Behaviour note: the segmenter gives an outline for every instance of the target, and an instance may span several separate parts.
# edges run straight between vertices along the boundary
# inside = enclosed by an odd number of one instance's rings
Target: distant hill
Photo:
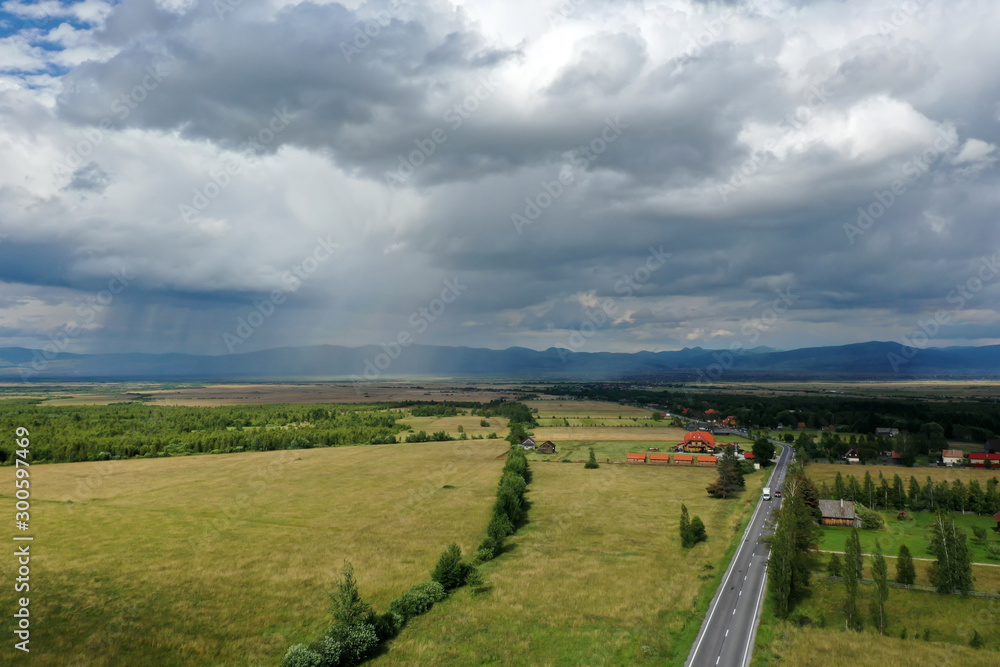
[[[359,379],[413,375],[442,376],[519,377],[545,379],[658,379],[662,380],[769,379],[855,379],[1000,377],[1000,346],[932,348],[916,351],[907,359],[899,343],[871,342],[848,345],[797,349],[785,351],[759,347],[736,355],[726,350],[707,350],[699,347],[667,352],[612,353],[608,352],[574,352],[555,348],[539,351],[518,347],[499,350],[479,348],[414,345],[398,350],[384,350],[380,346],[348,347],[327,345],[276,349],[220,356],[173,354],[60,354],[48,361],[40,350],[0,347],[0,380],[146,379],[151,380],[277,380],[282,379],[352,377]]]

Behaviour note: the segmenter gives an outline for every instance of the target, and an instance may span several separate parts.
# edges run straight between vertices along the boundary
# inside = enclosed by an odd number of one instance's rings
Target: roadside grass
[[[474,441],[329,448],[157,459],[47,465],[31,468],[32,494],[31,627],[31,663],[39,665],[165,665],[276,665],[291,643],[313,639],[329,623],[327,595],[339,577],[345,559],[352,561],[363,597],[381,609],[413,584],[426,580],[442,550],[453,540],[469,553],[484,535],[507,442]],[[0,559],[0,579],[14,581],[15,558]],[[0,664],[15,664],[13,639],[0,645]],[[11,610],[17,596],[12,585],[0,590],[0,607]],[[0,469],[0,490],[14,489],[14,467]],[[13,517],[14,497],[0,496],[0,512]],[[13,616],[5,613],[0,631],[12,638]]]
[[[704,487],[717,476],[713,469],[655,469],[651,466],[608,466],[586,471],[582,465],[537,465],[532,466],[528,521],[512,539],[508,554],[483,568],[490,584],[484,592],[462,591],[411,623],[374,665],[539,664],[682,664],[756,499],[764,476],[748,475],[746,492],[733,502],[709,498]],[[680,546],[678,532],[681,501],[706,523],[709,540],[685,552]]]
[[[920,512],[909,513],[914,520],[898,520],[895,512],[881,512],[885,519],[885,528],[877,530],[858,529],[862,552],[873,553],[876,539],[880,542],[885,554],[896,556],[902,543],[907,545],[914,558],[935,558],[929,548],[930,526],[936,519],[936,513]],[[987,543],[996,543],[998,539],[997,533],[992,530],[996,525],[996,521],[990,516],[976,516],[971,514],[951,513],[957,525],[964,530],[968,538],[967,543],[972,552],[972,561],[984,563],[996,563],[1000,566],[1000,561],[992,559],[988,556],[985,546],[978,543],[973,539],[972,527],[981,527],[987,529]],[[842,551],[851,529],[846,527],[823,526],[818,549]]]
[[[966,485],[973,480],[978,480],[985,491],[985,482],[993,477],[1000,477],[1000,470],[989,470],[963,467],[953,468],[932,466],[911,468],[894,465],[858,465],[811,463],[807,465],[807,474],[819,488],[824,481],[831,490],[836,476],[839,471],[846,482],[850,475],[854,475],[862,483],[866,471],[870,473],[877,486],[879,482],[879,474],[881,472],[891,486],[895,474],[899,474],[904,484],[904,488],[908,488],[909,478],[914,476],[923,488],[929,475],[935,483],[942,480],[950,482],[958,478]]]

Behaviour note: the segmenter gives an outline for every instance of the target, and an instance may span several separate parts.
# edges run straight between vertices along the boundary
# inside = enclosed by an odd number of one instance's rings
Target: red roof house
[[[677,454],[673,456],[673,461],[674,465],[693,465],[694,460],[694,456],[689,454]]]
[[[755,459],[754,453],[750,452],[745,452],[744,455],[744,459],[747,460],[751,461]]]
[[[646,463],[646,453],[628,453],[626,459],[626,463]]]
[[[968,456],[970,464],[979,467],[985,467],[987,459],[989,460],[992,466],[996,467],[1000,466],[1000,453],[991,454],[981,453],[969,453]]]
[[[717,463],[718,457],[711,455],[706,456],[699,456],[697,462],[697,466],[709,466],[714,467]]]
[[[665,465],[669,464],[670,460],[670,454],[662,454],[654,453],[649,455],[649,463],[652,464]]]
[[[714,451],[716,447],[714,435],[706,431],[690,431],[685,434],[683,442],[679,445],[679,449],[688,452],[709,452]]]

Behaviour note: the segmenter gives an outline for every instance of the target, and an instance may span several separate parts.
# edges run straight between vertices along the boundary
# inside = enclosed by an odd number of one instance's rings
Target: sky
[[[993,0],[790,0],[623,2],[580,0],[305,2],[270,0],[19,1],[0,2],[0,346],[56,346],[60,351],[228,354],[285,346],[414,343],[482,347],[567,348],[583,352],[767,346],[782,349],[906,338],[923,331],[933,346],[1000,344],[1000,4]]]

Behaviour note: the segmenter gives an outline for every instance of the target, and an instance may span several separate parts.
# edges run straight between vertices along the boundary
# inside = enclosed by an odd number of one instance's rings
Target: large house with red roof
[[[685,434],[684,441],[674,448],[678,451],[703,453],[713,453],[716,449],[715,436],[708,431],[690,431]]]
[[[985,453],[969,453],[968,456],[970,465],[984,468],[988,460],[993,468],[1000,467],[1000,453],[993,453],[989,454]]]

